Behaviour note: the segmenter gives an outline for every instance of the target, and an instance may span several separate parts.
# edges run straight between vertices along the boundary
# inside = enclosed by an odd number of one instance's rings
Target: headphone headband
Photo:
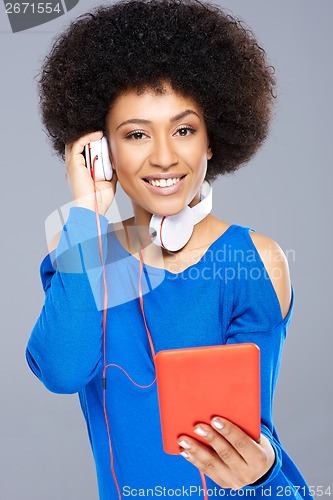
[[[204,181],[201,186],[200,191],[200,202],[192,208],[194,216],[194,224],[198,223],[202,220],[211,212],[212,208],[212,188],[208,181]]]

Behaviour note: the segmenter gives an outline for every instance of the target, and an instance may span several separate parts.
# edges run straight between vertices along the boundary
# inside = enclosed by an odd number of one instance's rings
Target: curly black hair
[[[106,115],[119,95],[128,90],[137,90],[138,94],[148,88],[160,93],[164,82],[168,81],[174,90],[184,96],[193,98],[200,106],[204,116],[213,157],[208,163],[206,179],[212,182],[217,176],[235,171],[252,158],[267,137],[273,107],[275,79],[273,67],[267,64],[266,52],[259,46],[252,32],[243,21],[228,14],[218,6],[194,0],[121,0],[112,5],[96,7],[94,11],[78,17],[56,40],[44,61],[39,75],[38,84],[42,119],[56,152],[64,159],[64,146],[85,134],[97,130],[105,130]]]

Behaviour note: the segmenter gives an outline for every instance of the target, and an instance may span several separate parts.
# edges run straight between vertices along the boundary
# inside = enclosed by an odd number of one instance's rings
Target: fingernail
[[[206,437],[208,434],[208,432],[201,427],[196,427],[198,428],[194,429],[194,432],[198,435],[202,437]]]
[[[220,420],[217,418],[213,418],[212,423],[212,424],[216,429],[221,430],[224,426],[224,425],[221,420]]]
[[[192,447],[184,440],[182,440],[178,442],[179,445],[185,449],[189,449]]]
[[[185,458],[187,458],[185,459],[189,458],[189,454],[184,451],[180,452],[180,454],[181,455]]]

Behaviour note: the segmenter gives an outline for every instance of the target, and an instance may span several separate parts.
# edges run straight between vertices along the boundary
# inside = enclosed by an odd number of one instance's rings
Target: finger
[[[222,437],[226,439],[245,461],[247,463],[252,463],[254,458],[258,453],[262,454],[262,450],[259,444],[257,443],[241,429],[237,426],[224,418],[220,417],[214,417],[211,422],[213,427]]]
[[[74,154],[81,154],[83,151],[85,146],[91,142],[97,141],[103,137],[103,133],[102,131],[98,131],[96,132],[92,132],[81,137],[76,141],[72,143],[72,148],[71,152]]]
[[[92,132],[81,137],[76,141],[65,146],[65,150],[67,170],[78,169],[83,173],[82,167],[86,167],[86,163],[85,159],[82,154],[85,146],[91,142],[101,139],[103,136],[103,131],[98,131],[96,132]]]
[[[244,471],[247,467],[247,463],[234,447],[219,433],[211,427],[205,424],[201,424],[195,427],[194,432],[200,436],[215,450],[217,454],[226,465],[232,470],[236,470],[240,472]]]
[[[206,446],[186,436],[182,436],[177,443],[181,446],[180,454],[188,461],[194,465],[203,473],[224,488],[230,487],[228,485],[233,478],[230,470],[220,459],[215,451],[206,447]]]

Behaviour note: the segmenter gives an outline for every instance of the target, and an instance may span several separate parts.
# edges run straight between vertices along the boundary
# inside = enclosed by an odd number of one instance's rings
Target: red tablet
[[[256,441],[260,439],[260,350],[255,344],[247,343],[160,351],[156,356],[155,361],[161,425],[164,451],[170,454],[179,454],[178,437],[183,434],[193,437],[207,445],[206,441],[198,436],[193,431],[193,427],[200,422],[210,424],[211,419],[215,416],[222,416],[236,424]]]

